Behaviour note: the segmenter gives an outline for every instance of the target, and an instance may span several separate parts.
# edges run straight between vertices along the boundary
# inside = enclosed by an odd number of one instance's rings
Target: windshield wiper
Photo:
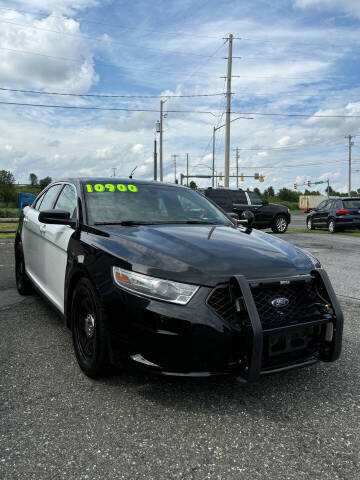
[[[97,226],[104,225],[120,225],[125,226],[148,225],[153,225],[176,224],[194,224],[215,225],[224,225],[226,224],[212,222],[208,221],[192,220],[186,220],[176,221],[178,220],[170,221],[156,221],[150,222],[144,221],[140,221],[122,220],[124,221],[104,222],[96,222],[93,224]]]
[[[94,225],[120,225],[124,226],[141,225],[152,225],[159,224],[159,222],[154,222],[138,221],[124,220],[124,221],[104,222],[95,222]]]

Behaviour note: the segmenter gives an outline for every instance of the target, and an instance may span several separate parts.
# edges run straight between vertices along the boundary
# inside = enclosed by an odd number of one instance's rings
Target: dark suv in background
[[[208,188],[202,191],[203,194],[222,208],[227,214],[236,213],[240,216],[245,210],[249,210],[253,213],[255,218],[253,224],[254,228],[260,229],[271,228],[274,233],[285,233],[291,220],[290,210],[285,206],[276,204],[272,204],[262,198],[258,193],[250,191],[245,191],[241,189],[213,188]]]
[[[345,229],[360,229],[360,197],[341,197],[339,198],[333,198],[325,200],[322,202],[307,215],[306,222],[307,227],[310,231],[316,228],[327,228],[331,234]]]

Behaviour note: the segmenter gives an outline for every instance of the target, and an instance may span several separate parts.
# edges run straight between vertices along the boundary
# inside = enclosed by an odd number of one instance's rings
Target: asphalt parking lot
[[[328,271],[344,310],[345,324],[343,353],[340,361],[265,378],[253,385],[242,385],[231,379],[174,379],[126,373],[95,381],[89,379],[80,372],[73,353],[70,333],[46,303],[36,295],[23,298],[16,293],[13,272],[13,243],[0,239],[0,478],[5,480],[24,479],[121,479],[192,480],[215,479],[358,479],[360,462],[360,251],[358,237],[287,233],[283,238],[313,253]]]

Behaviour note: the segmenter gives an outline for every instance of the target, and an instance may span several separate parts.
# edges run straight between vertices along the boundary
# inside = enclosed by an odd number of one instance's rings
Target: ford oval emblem
[[[271,303],[275,308],[282,308],[286,307],[289,303],[289,301],[287,298],[283,297],[279,297],[272,300]]]

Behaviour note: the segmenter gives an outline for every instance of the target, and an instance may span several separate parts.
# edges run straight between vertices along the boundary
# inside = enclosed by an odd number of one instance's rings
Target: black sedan
[[[328,229],[330,233],[333,233],[347,229],[360,229],[360,197],[339,197],[325,200],[319,204],[317,208],[311,210],[311,211],[306,218],[306,225],[309,230],[313,230],[316,228],[323,228]]]
[[[230,374],[249,381],[266,374],[313,364],[320,360],[328,362],[338,359],[341,349],[343,317],[336,297],[326,274],[315,257],[275,237],[252,229],[249,223],[253,214],[247,214],[242,227],[204,197],[185,187],[160,183],[109,178],[88,179],[68,179],[52,183],[40,194],[32,205],[24,208],[15,242],[17,288],[21,294],[28,294],[35,288],[57,309],[72,332],[75,353],[81,369],[89,376],[96,377],[110,371],[111,366],[140,368],[167,375],[201,376]]]

